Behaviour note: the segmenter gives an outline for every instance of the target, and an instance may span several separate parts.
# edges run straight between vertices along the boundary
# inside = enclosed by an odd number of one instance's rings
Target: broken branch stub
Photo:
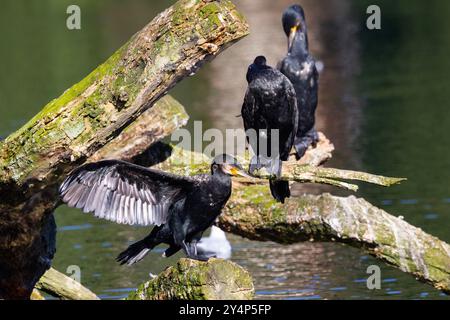
[[[49,294],[55,297],[65,300],[99,300],[99,298],[92,292],[73,279],[58,271],[52,268],[50,268],[41,278],[37,284],[36,283],[36,288]]]

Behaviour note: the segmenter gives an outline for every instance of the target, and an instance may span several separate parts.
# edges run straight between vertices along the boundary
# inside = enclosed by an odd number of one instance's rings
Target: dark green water
[[[450,12],[450,3],[446,1],[377,1],[382,9],[382,31],[365,30],[365,10],[369,1],[310,1],[304,1],[311,23],[312,47],[325,65],[322,81],[319,126],[336,145],[337,149],[332,165],[344,168],[363,170],[386,175],[409,177],[409,182],[390,189],[362,186],[360,195],[393,214],[404,216],[406,220],[450,243],[450,192],[448,182],[450,175],[449,135],[445,133],[450,124],[450,116],[446,109],[450,106],[450,22],[447,17]],[[46,0],[5,0],[0,11],[1,62],[0,85],[0,137],[4,137],[21,126],[47,102],[78,81],[107,57],[158,12],[169,5],[171,1],[119,0],[86,1]],[[340,245],[311,243],[283,246],[270,243],[256,243],[230,235],[233,248],[232,260],[248,268],[254,277],[258,298],[311,299],[432,299],[445,298],[439,292],[390,267],[384,265],[354,249]],[[204,120],[204,127],[223,126],[230,116],[238,113],[245,90],[244,76],[248,62],[259,52],[265,53],[274,61],[285,49],[278,17],[289,2],[239,0],[235,2],[251,22],[253,34],[230,49],[195,77],[184,81],[171,93],[185,105],[193,120]],[[132,268],[119,267],[114,261],[115,256],[130,243],[144,236],[149,230],[116,225],[95,219],[76,210],[60,207],[56,213],[58,232],[57,254],[53,266],[64,272],[69,265],[80,265],[83,283],[104,298],[120,298],[152,273],[158,273],[182,255],[169,259],[160,258],[162,251],[157,251]],[[68,31],[65,26],[67,5],[76,3],[82,8],[82,31]],[[381,291],[368,291],[365,283],[367,267],[373,264],[381,265],[383,282]],[[231,121],[230,126],[240,126],[239,122]],[[279,37],[270,41],[263,40],[269,37]]]

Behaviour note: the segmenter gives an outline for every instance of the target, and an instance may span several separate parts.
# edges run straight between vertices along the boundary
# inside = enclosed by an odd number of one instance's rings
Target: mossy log
[[[237,179],[233,185],[233,192],[219,221],[219,226],[226,231],[254,240],[265,241],[272,241],[284,244],[290,244],[303,241],[331,241],[340,242],[364,249],[370,254],[428,283],[445,292],[450,292],[450,246],[446,243],[372,205],[363,199],[358,199],[354,197],[342,198],[326,194],[319,196],[306,195],[298,198],[290,198],[285,205],[275,202],[270,194],[266,179],[270,177],[262,173],[257,180]],[[329,184],[349,189],[340,179],[361,181],[383,186],[389,186],[405,180],[400,178],[391,178],[359,172],[319,167],[330,158],[334,147],[324,135],[320,133],[320,140],[316,148],[310,148],[303,159],[297,163],[292,159],[283,166],[283,177],[287,180]],[[173,147],[169,158],[155,167],[179,174],[190,175],[209,171],[209,159],[204,155]],[[248,163],[248,159],[240,159],[245,167]]]
[[[146,150],[153,144],[168,136],[179,128],[184,126],[188,123],[189,118],[182,105],[176,100],[170,96],[165,96],[164,98],[156,102],[152,108],[146,111],[120,133],[117,137],[100,149],[87,160],[93,162],[106,159],[119,159],[127,161],[131,161]]]
[[[206,262],[202,262],[194,260],[181,258],[176,265],[168,268],[153,279],[139,286],[137,290],[129,295],[128,300],[247,300],[252,299],[254,292],[254,286],[250,274],[243,268],[232,262],[220,259],[210,259]]]
[[[248,33],[248,25],[230,1],[180,0],[171,7],[160,14],[107,60],[84,79],[45,106],[34,118],[0,143],[0,298],[19,299],[29,298],[35,284],[44,272],[49,268],[54,252],[55,225],[52,213],[57,205],[57,187],[69,171],[86,161],[156,102],[170,107],[174,104],[165,95],[169,89],[186,76],[194,74],[203,63],[213,58],[224,49]],[[167,117],[168,122],[175,128],[184,123],[184,117]],[[168,123],[157,123],[163,133]]]
[[[244,188],[238,187],[233,190],[233,195],[220,218],[219,226],[226,231],[243,236],[250,239],[262,241],[272,241],[284,244],[289,244],[305,241],[323,241],[344,243],[364,250],[373,256],[414,276],[419,279],[432,285],[443,292],[450,293],[450,245],[426,233],[422,230],[409,224],[400,217],[395,217],[369,203],[365,200],[353,196],[347,197],[336,197],[329,194],[324,194],[319,196],[305,195],[298,198],[290,198],[284,206],[272,200],[265,186],[254,185]]]
[[[91,291],[83,286],[79,283],[73,279],[52,268],[50,268],[40,279],[38,283],[36,284],[36,288],[53,296],[65,300],[99,300],[99,298]]]

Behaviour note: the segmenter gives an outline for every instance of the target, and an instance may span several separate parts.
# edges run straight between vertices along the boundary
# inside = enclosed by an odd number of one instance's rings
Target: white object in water
[[[324,62],[320,60],[317,60],[316,63],[316,68],[319,74],[323,72],[325,68]]]
[[[218,258],[225,259],[229,259],[231,256],[231,246],[229,241],[227,240],[226,235],[219,227],[212,226],[210,236],[202,238],[197,245],[197,252],[199,255],[214,256]]]

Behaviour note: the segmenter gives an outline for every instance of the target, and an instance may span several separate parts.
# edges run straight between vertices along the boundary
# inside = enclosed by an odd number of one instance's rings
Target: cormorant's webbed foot
[[[314,148],[316,147],[318,142],[319,142],[319,137],[318,133],[315,128],[312,128],[311,130],[306,133],[303,137],[296,137],[295,140],[294,145],[296,152],[296,159],[299,160],[304,156],[310,145]]]
[[[189,256],[187,257],[194,260],[203,261],[208,261],[211,257],[203,255],[195,255],[191,256]]]
[[[259,156],[255,156],[257,155],[253,156],[250,162],[249,168],[249,172],[250,174],[254,174],[254,172],[262,168]]]
[[[201,255],[197,254],[197,242],[195,241],[189,242],[191,243],[185,243],[187,242],[183,241],[183,248],[188,258],[195,260],[202,261],[208,261],[212,256]]]
[[[273,176],[280,177],[281,175],[281,161],[279,157],[275,158],[268,157],[260,155],[252,157],[249,168],[249,172],[250,174],[254,174],[254,172],[263,168],[265,168],[266,169],[268,174]]]
[[[271,158],[268,162],[268,167],[267,165],[268,171],[268,173],[273,176],[275,176],[278,178],[282,177],[281,176],[282,170],[282,163],[280,159],[281,158]]]
[[[305,154],[310,144],[310,139],[305,137],[303,139],[302,137],[299,141],[295,141],[295,143],[294,145],[296,153],[295,152],[296,159],[297,161],[301,159]]]
[[[316,129],[314,128],[308,132],[306,136],[310,138],[311,140],[311,144],[314,148],[316,147],[318,142],[319,142],[319,135]]]

